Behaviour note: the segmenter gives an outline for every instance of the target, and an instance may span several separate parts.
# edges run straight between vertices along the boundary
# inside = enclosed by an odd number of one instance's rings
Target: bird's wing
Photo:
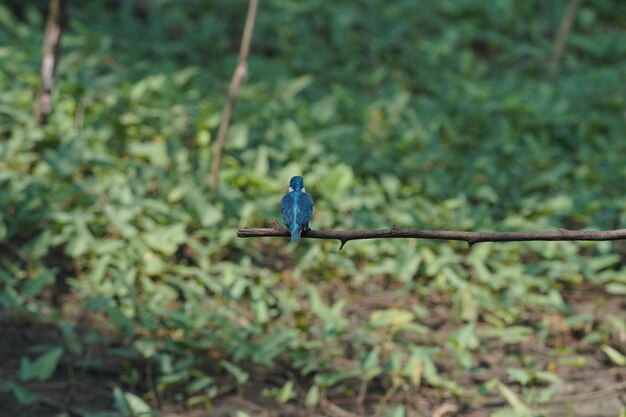
[[[292,206],[293,202],[289,194],[286,194],[282,197],[281,202],[281,209],[283,220],[286,225],[288,225],[292,222],[293,218],[293,213]]]
[[[312,215],[313,209],[313,199],[309,194],[305,192],[300,197],[298,200],[298,207],[299,209],[296,216],[296,220],[297,224],[302,225],[308,225]]]

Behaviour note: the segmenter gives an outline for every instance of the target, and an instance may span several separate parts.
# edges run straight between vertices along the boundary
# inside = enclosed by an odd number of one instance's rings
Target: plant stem
[[[238,94],[247,73],[248,58],[250,47],[258,6],[258,0],[250,0],[243,34],[240,48],[239,59],[230,83],[228,97],[222,113],[215,144],[214,145],[209,186],[212,190],[216,190],[219,182],[219,174],[224,145],[228,130],[233,109],[235,105]]]
[[[580,4],[581,0],[570,0],[568,4],[560,25],[558,33],[555,39],[553,51],[549,63],[550,78],[554,78],[558,69],[561,57],[563,53],[566,41],[570,33],[576,12]]]
[[[42,57],[40,70],[41,84],[37,96],[37,107],[35,111],[36,124],[43,125],[47,123],[48,117],[52,110],[52,100],[51,96],[55,78],[55,73],[59,57],[60,43],[62,32],[62,26],[61,24],[66,0],[50,0],[42,51]]]

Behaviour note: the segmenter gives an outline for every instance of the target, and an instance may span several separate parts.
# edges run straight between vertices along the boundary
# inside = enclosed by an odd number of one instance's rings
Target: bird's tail
[[[291,238],[293,242],[297,242],[300,240],[301,230],[299,225],[294,221],[295,222],[292,222],[289,228],[291,234]]]

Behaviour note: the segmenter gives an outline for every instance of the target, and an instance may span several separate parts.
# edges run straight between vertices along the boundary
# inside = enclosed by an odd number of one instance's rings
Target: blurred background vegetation
[[[212,145],[238,52],[247,2],[226,0],[132,0],[73,2],[69,4],[49,124],[37,127],[32,116],[48,1],[7,0],[0,7],[0,384],[4,415],[195,415],[387,415],[396,417],[447,414],[513,416],[548,415],[620,415],[618,397],[626,366],[626,246],[622,243],[547,242],[467,245],[446,241],[386,240],[350,242],[340,253],[336,242],[304,240],[296,246],[283,238],[239,240],[234,233],[239,226],[268,226],[279,217],[279,201],[292,175],[302,174],[315,201],[313,229],[391,227],[464,230],[614,229],[626,225],[626,115],[626,2],[615,0],[584,1],[576,13],[559,68],[552,74],[548,63],[567,1],[463,0],[261,1],[253,39],[248,76],[240,93],[226,145],[218,194],[208,189]],[[586,391],[598,387],[610,396],[600,397]],[[596,414],[584,414],[581,398]]]

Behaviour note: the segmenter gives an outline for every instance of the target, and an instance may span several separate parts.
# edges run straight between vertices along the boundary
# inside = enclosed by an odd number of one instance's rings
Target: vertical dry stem
[[[550,78],[552,78],[556,75],[566,42],[572,27],[574,18],[577,10],[582,0],[570,0],[560,25],[558,33],[555,39],[553,51],[549,63]]]
[[[46,27],[42,52],[41,68],[40,69],[41,85],[38,92],[35,114],[36,123],[42,125],[47,123],[48,117],[52,110],[52,102],[51,96],[55,78],[55,73],[59,57],[60,43],[62,31],[62,18],[66,0],[50,0],[50,6],[47,18]]]
[[[230,83],[228,95],[222,114],[215,144],[214,144],[210,178],[210,188],[216,191],[219,181],[219,175],[220,167],[224,145],[228,130],[233,109],[241,86],[247,72],[248,58],[258,6],[258,0],[250,0],[243,34],[241,44],[238,62]]]

